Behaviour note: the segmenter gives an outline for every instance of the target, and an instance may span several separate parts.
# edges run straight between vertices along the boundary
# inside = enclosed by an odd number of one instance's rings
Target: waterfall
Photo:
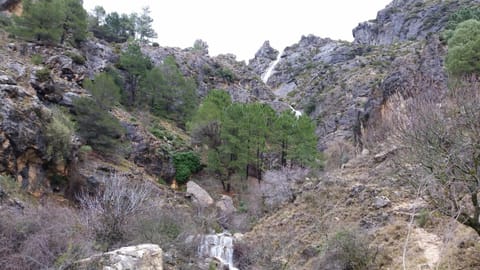
[[[230,270],[239,270],[233,264],[233,236],[227,232],[223,232],[225,233],[205,235],[202,238],[201,243],[199,247],[199,255],[202,257],[209,257],[218,259],[223,265],[228,265]]]
[[[281,58],[283,51],[280,51],[276,59],[271,63],[265,72],[261,77],[262,81],[266,84],[269,78],[272,74],[275,67],[277,65]]]
[[[292,111],[293,112],[294,112],[296,117],[299,118],[301,115],[302,117],[302,112],[295,109],[290,105],[289,106]]]

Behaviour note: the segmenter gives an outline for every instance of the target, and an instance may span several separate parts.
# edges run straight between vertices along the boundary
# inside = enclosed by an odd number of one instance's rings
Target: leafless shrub
[[[104,244],[106,249],[124,240],[129,227],[138,216],[148,208],[146,202],[150,195],[150,187],[145,183],[141,183],[129,181],[123,176],[113,175],[102,180],[104,184],[103,189],[93,196],[86,194],[79,197],[79,201],[84,213],[85,218],[89,228],[93,231],[95,239],[100,243]]]
[[[392,128],[395,132],[392,137],[392,142],[402,148],[397,162],[399,166],[415,186],[425,186],[424,198],[433,206],[442,213],[456,219],[461,223],[472,228],[480,235],[480,204],[478,200],[478,194],[480,187],[480,106],[480,83],[475,80],[461,82],[449,91],[446,97],[440,102],[434,97],[435,93],[432,89],[413,99],[404,100],[401,110],[392,115]]]
[[[0,213],[2,217],[0,221],[0,264],[3,269],[64,269],[72,262],[88,255],[91,250],[91,244],[83,238],[84,229],[74,209],[56,206],[52,202],[37,208],[29,208],[20,213],[18,210],[5,210]]]

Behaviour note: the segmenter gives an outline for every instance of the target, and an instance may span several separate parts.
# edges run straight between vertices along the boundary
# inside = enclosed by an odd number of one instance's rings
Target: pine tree
[[[153,20],[150,16],[151,11],[149,7],[143,7],[142,12],[142,14],[137,18],[136,23],[136,31],[141,41],[145,41],[149,39],[150,38],[157,38],[157,34],[153,28],[152,27]]]
[[[50,43],[54,44],[60,42],[64,31],[63,25],[66,17],[65,10],[65,6],[63,0],[49,0],[39,1],[25,0],[23,3],[23,11],[22,16],[16,17],[14,19],[14,24],[11,30],[14,34],[22,38],[32,41]]]
[[[293,137],[295,132],[297,119],[292,111],[288,110],[281,113],[275,120],[273,127],[275,131],[272,137],[272,142],[276,147],[276,151],[280,152],[280,162],[283,167],[287,166],[287,162],[288,158],[290,158],[293,145]]]
[[[58,43],[63,44],[65,40],[70,40],[75,44],[86,39],[87,29],[87,14],[82,5],[81,0],[49,0],[37,1],[27,0],[23,2],[23,11],[22,16],[14,18],[14,24],[10,31],[22,38],[33,41],[55,44]]]
[[[137,96],[140,85],[141,80],[146,77],[147,71],[152,68],[152,64],[150,59],[141,52],[140,46],[136,43],[131,43],[126,50],[120,56],[119,67],[127,72],[128,74],[126,78],[126,104],[129,106],[133,106],[137,101]]]
[[[63,25],[63,32],[62,37],[60,43],[64,43],[65,40],[71,40],[75,45],[85,40],[87,36],[88,20],[88,16],[87,12],[83,9],[82,1],[78,0],[63,0],[65,4],[65,19]]]
[[[107,153],[111,153],[115,151],[119,144],[119,140],[124,134],[124,128],[120,125],[119,121],[115,118],[107,111],[100,107],[95,100],[88,98],[79,98],[74,101],[75,119],[77,123],[78,133],[86,142],[89,145],[100,152]]]
[[[445,64],[448,71],[454,75],[465,75],[478,74],[480,71],[480,21],[472,19],[463,22],[458,25],[448,43],[448,51]]]
[[[315,125],[313,121],[306,115],[301,115],[296,121],[295,127],[294,131],[292,135],[292,139],[290,155],[291,160],[298,165],[303,167],[308,166],[313,166],[317,160],[318,156],[317,145],[318,140],[315,134]]]
[[[182,127],[195,111],[197,104],[197,96],[195,83],[192,79],[184,77],[175,61],[174,57],[170,56],[165,59],[161,65],[147,72],[145,78],[142,82],[141,89],[141,94],[138,100],[149,105],[151,110],[154,114],[176,120]]]
[[[119,86],[115,83],[114,79],[109,74],[105,73],[100,73],[96,75],[94,80],[84,80],[84,88],[90,91],[99,105],[101,107],[105,110],[108,110],[118,103],[120,100],[120,90]]]

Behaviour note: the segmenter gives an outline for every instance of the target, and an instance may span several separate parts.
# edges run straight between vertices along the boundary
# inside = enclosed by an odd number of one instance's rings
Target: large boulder
[[[201,207],[207,207],[213,204],[215,202],[214,201],[208,193],[207,191],[206,191],[193,181],[189,181],[187,184],[187,192],[186,190],[187,195],[192,197],[194,203]]]
[[[124,247],[113,251],[95,255],[91,257],[76,262],[70,269],[81,270],[93,269],[104,270],[125,270],[129,269],[144,270],[163,270],[163,251],[158,245],[152,244],[143,244],[136,246]]]

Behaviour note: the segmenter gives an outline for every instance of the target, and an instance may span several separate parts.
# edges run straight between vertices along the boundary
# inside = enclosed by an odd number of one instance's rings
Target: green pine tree
[[[125,101],[126,105],[132,106],[137,103],[139,89],[141,80],[145,78],[148,70],[152,69],[152,64],[150,58],[144,55],[141,51],[140,45],[134,42],[129,45],[126,50],[120,55],[119,66],[123,70],[127,71],[126,84],[126,92]]]
[[[141,15],[137,17],[136,24],[136,31],[141,41],[145,41],[151,38],[155,38],[157,37],[157,33],[155,31],[152,27],[153,19],[150,15],[151,12],[149,7],[143,7]]]
[[[448,71],[453,75],[458,76],[476,74],[480,73],[480,21],[472,19],[463,22],[458,25],[448,43],[448,51],[445,64]]]
[[[53,44],[60,42],[64,32],[63,24],[64,24],[66,16],[64,0],[49,0],[39,1],[25,0],[23,3],[23,11],[22,16],[14,17],[14,23],[11,31],[16,35],[27,40],[38,42],[41,42]]]
[[[115,82],[112,76],[107,73],[100,73],[95,76],[94,80],[84,80],[84,88],[90,91],[99,105],[101,107],[105,110],[108,110],[118,103],[120,100],[120,95],[121,95],[119,86]]]

